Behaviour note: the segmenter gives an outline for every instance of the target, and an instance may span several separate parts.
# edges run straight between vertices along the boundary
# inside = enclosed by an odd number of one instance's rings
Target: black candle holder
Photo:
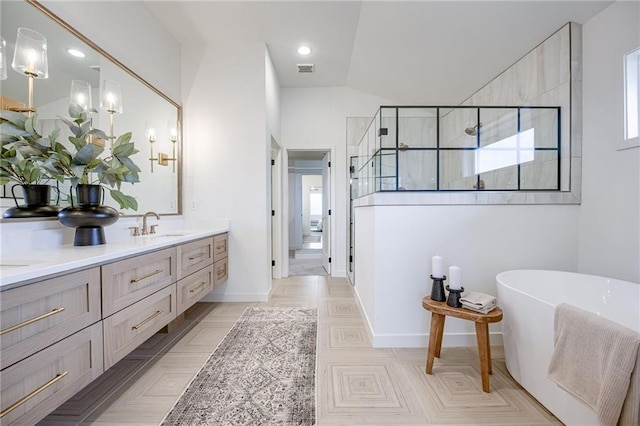
[[[433,281],[431,294],[430,298],[435,301],[444,302],[446,299],[443,283],[447,276],[445,276],[438,278],[431,276],[430,277]]]
[[[459,290],[452,289],[451,290],[449,286],[445,286],[449,293],[447,301],[447,305],[458,308],[462,307],[462,305],[460,301],[461,295],[461,294],[464,290],[464,286]]]

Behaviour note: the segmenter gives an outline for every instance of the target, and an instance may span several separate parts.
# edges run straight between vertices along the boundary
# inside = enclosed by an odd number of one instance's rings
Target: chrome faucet
[[[154,234],[155,232],[155,227],[158,225],[152,225],[150,231],[147,225],[147,220],[148,216],[155,216],[157,220],[160,220],[160,216],[156,213],[151,211],[144,214],[143,219],[142,231],[141,234],[143,235]]]

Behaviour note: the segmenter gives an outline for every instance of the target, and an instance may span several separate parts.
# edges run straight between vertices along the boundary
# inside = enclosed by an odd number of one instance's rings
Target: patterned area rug
[[[161,425],[315,425],[315,377],[317,318],[317,309],[285,308],[248,308],[216,349],[163,421]]]

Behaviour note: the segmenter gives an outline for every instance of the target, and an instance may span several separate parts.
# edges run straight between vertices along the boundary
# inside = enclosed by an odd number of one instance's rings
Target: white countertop
[[[126,257],[168,247],[217,234],[228,232],[228,227],[194,231],[180,231],[136,237],[131,237],[125,242],[108,243],[103,245],[78,247],[71,245],[66,245],[54,248],[32,251],[27,254],[13,256],[4,254],[0,261],[0,289],[5,290],[21,285],[21,283],[73,270],[111,262]]]

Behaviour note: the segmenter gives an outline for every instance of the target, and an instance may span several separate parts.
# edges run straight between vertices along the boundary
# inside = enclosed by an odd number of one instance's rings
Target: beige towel
[[[469,306],[473,306],[477,309],[481,309],[489,307],[492,307],[496,305],[496,298],[490,295],[478,292],[471,292],[466,295],[460,298],[460,302]]]
[[[607,319],[567,304],[561,304],[556,307],[554,325],[554,350],[549,366],[548,377],[562,388],[592,408],[596,412],[600,426],[624,425],[635,426],[639,423],[640,389],[640,333],[636,332]]]

